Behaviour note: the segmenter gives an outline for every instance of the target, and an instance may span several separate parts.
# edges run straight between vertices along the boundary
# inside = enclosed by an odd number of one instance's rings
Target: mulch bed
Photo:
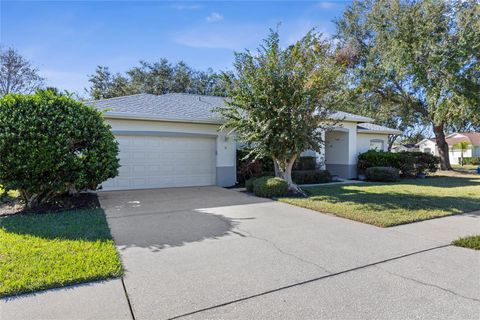
[[[42,205],[33,209],[26,209],[23,203],[17,199],[0,204],[0,216],[16,214],[34,214],[58,212],[61,211],[88,208],[96,208],[101,206],[95,193],[82,193],[77,196],[61,197],[51,203]]]

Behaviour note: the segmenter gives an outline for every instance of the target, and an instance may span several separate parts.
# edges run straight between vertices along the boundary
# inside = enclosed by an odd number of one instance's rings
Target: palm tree
[[[460,149],[461,153],[461,166],[465,165],[464,164],[464,152],[467,151],[467,150],[469,146],[469,142],[467,141],[462,141],[454,145],[454,148]]]

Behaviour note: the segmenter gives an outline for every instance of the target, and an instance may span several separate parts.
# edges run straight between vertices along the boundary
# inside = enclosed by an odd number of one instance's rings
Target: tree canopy
[[[476,0],[456,1],[430,0],[367,0],[353,2],[345,11],[342,17],[336,21],[337,31],[336,38],[353,59],[350,71],[349,92],[366,103],[362,104],[379,115],[385,114],[406,124],[424,123],[432,126],[438,144],[442,169],[451,169],[448,154],[448,145],[445,140],[445,131],[449,126],[468,121],[466,125],[478,126],[480,114],[480,8]]]
[[[87,90],[90,96],[95,99],[101,99],[140,93],[147,93],[159,95],[169,93],[192,93],[206,95],[210,95],[225,96],[225,89],[220,79],[220,74],[216,73],[211,69],[204,71],[198,71],[188,66],[185,62],[181,61],[175,64],[170,63],[167,59],[161,59],[157,62],[153,62],[140,61],[140,65],[131,68],[124,74],[112,73],[108,67],[102,66],[97,66],[95,74],[89,76],[90,88]]]
[[[255,53],[248,51],[235,54],[235,75],[233,79],[226,79],[228,96],[227,106],[218,110],[228,120],[223,127],[233,129],[238,137],[248,145],[256,156],[269,156],[274,160],[276,175],[286,180],[291,190],[300,191],[291,180],[291,169],[300,152],[310,149],[319,150],[322,142],[322,131],[330,125],[329,116],[335,101],[335,92],[339,87],[342,71],[330,43],[321,39],[321,35],[311,31],[300,40],[284,49],[280,45],[278,32],[272,31]]]

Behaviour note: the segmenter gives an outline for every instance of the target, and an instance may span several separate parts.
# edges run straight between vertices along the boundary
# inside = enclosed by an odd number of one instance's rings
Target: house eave
[[[403,132],[398,130],[388,130],[390,131],[382,130],[371,130],[361,129],[357,129],[358,134],[359,133],[374,134],[382,134],[395,135],[399,135],[403,134]]]
[[[104,113],[104,118],[111,119],[135,120],[154,121],[169,122],[188,123],[203,124],[207,124],[222,125],[224,122],[218,119],[202,119],[180,118],[165,118],[157,116],[141,114],[120,113],[110,112]]]

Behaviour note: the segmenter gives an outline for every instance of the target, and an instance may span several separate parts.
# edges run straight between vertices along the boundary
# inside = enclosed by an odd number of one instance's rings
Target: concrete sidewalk
[[[100,199],[126,269],[123,288],[120,280],[95,284],[77,289],[62,289],[0,301],[0,318],[11,319],[121,319],[128,316],[138,319],[165,319],[182,317],[200,319],[238,318],[242,319],[315,318],[331,319],[396,318],[477,319],[480,315],[480,252],[448,245],[452,240],[462,236],[478,233],[480,229],[480,218],[478,214],[454,216],[385,229],[344,219],[281,203],[249,196],[240,192],[213,187],[101,193]],[[75,307],[69,307],[70,299],[75,299]],[[49,307],[43,309],[38,307],[43,304]],[[92,303],[100,308],[91,307]]]

